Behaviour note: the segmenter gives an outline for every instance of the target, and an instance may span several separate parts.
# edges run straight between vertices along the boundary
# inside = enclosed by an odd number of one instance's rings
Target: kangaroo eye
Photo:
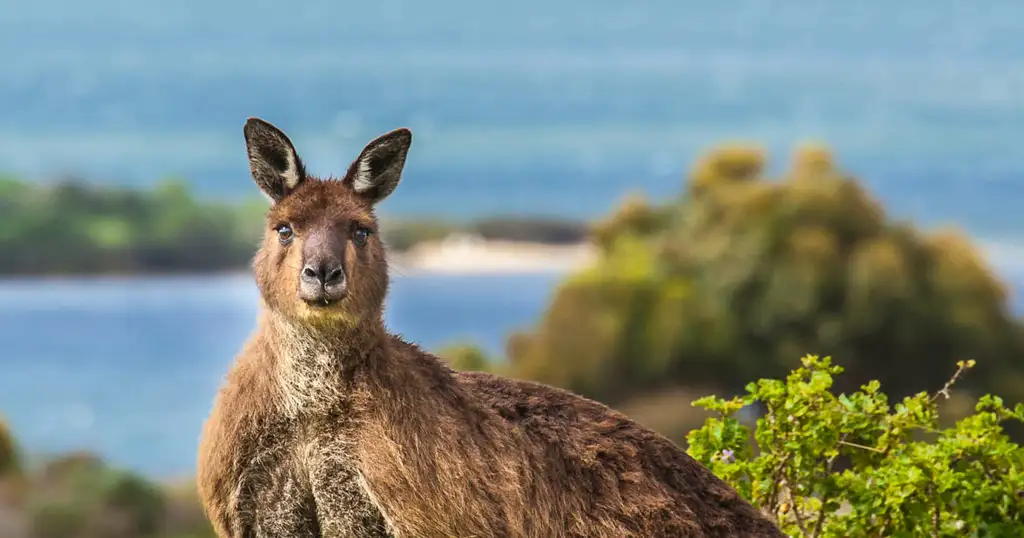
[[[286,224],[281,224],[274,228],[278,233],[281,244],[287,244],[293,239],[294,233],[291,227]]]
[[[359,227],[354,231],[353,235],[353,239],[358,246],[365,246],[372,232],[368,229],[363,227]]]

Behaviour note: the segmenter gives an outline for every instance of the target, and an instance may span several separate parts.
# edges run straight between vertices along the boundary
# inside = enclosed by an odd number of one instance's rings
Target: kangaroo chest
[[[240,476],[236,508],[242,520],[246,520],[251,531],[244,538],[394,538],[388,532],[383,515],[368,495],[351,456],[351,445],[337,434],[308,431],[289,431],[275,443],[262,443]]]
[[[350,441],[344,437],[325,432],[314,435],[306,449],[305,466],[309,473],[310,489],[323,538],[345,537],[362,538],[394,538],[388,531],[384,516],[371,497],[352,457],[354,451]]]

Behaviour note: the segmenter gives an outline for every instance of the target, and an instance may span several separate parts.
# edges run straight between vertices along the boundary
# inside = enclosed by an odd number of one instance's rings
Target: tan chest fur
[[[318,428],[314,426],[302,448],[302,467],[308,475],[310,492],[316,507],[315,511],[322,537],[384,538],[392,536],[385,516],[375,502],[364,478],[358,469],[353,458],[354,448],[348,439],[327,428]]]

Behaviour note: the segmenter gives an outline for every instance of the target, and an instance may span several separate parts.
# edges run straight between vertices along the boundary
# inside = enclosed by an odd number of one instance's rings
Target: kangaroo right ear
[[[306,177],[305,169],[291,141],[280,129],[259,118],[252,117],[247,120],[243,129],[252,177],[260,189],[273,203],[277,203],[295,189]]]

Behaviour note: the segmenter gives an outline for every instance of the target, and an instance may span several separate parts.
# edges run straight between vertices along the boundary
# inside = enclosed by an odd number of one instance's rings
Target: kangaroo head
[[[411,131],[404,128],[393,130],[371,141],[352,163],[343,178],[320,178],[308,174],[291,141],[281,130],[261,119],[251,117],[243,127],[252,178],[271,203],[266,216],[264,238],[253,263],[257,284],[267,307],[280,314],[302,322],[322,324],[353,324],[370,316],[380,317],[388,285],[387,266],[384,247],[379,237],[375,205],[391,194],[399,183],[412,138]]]

